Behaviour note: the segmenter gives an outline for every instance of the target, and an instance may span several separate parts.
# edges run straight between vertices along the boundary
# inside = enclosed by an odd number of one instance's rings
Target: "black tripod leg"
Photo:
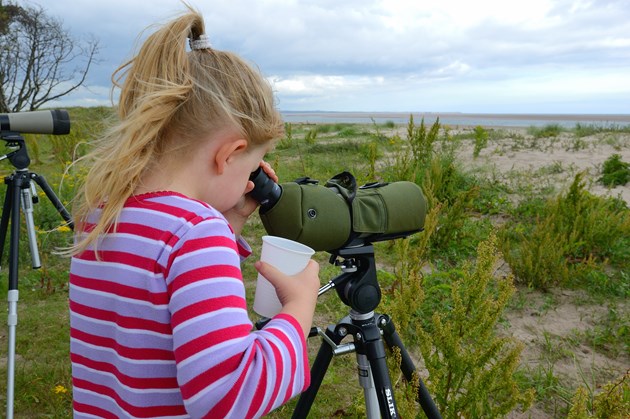
[[[394,397],[393,389],[386,361],[386,353],[379,329],[373,321],[370,323],[361,325],[360,329],[362,336],[360,340],[355,340],[358,354],[364,354],[369,361],[373,378],[376,395],[378,400],[382,418],[398,418],[398,413]]]
[[[23,183],[23,179],[19,176],[15,176],[14,179],[15,183],[12,185],[11,194],[11,229],[10,236],[9,259],[9,290],[18,290],[18,271],[19,257],[18,253],[19,249],[20,219],[20,207],[21,187]]]
[[[12,201],[13,195],[12,191],[13,189],[13,185],[12,178],[8,177],[4,179],[7,186],[3,207],[2,216],[0,220],[0,261],[4,251],[4,247],[7,233],[9,220],[11,215]]]
[[[71,229],[74,229],[74,224],[72,220],[71,216],[62,203],[56,195],[43,176],[31,172],[30,176],[42,189],[48,198],[54,206],[61,216],[68,224]]]
[[[389,316],[381,315],[378,323],[382,325],[383,337],[388,347],[392,348],[396,347],[400,350],[401,358],[401,370],[407,381],[410,382],[413,380],[413,375],[416,370],[415,366],[394,326]],[[422,380],[418,376],[418,401],[429,419],[441,419],[441,415],[436,406],[428,390]]]
[[[306,391],[301,394],[294,410],[292,417],[297,419],[306,418],[311,408],[330,363],[334,355],[333,348],[330,343],[323,341],[320,347],[316,358],[311,368],[311,380],[310,385]],[[344,337],[336,333],[334,326],[329,326],[324,334],[337,346]]]

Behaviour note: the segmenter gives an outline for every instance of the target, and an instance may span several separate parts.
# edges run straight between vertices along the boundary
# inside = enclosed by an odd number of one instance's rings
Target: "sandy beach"
[[[527,128],[513,128],[507,129],[487,127],[495,132],[487,147],[482,150],[477,158],[472,157],[474,145],[471,141],[466,143],[460,148],[459,157],[467,169],[484,176],[491,176],[511,185],[528,182],[536,184],[538,188],[552,188],[559,192],[570,183],[578,172],[584,172],[590,192],[603,196],[621,197],[630,206],[630,184],[609,188],[596,181],[601,177],[602,164],[614,154],[620,155],[623,162],[630,162],[630,134],[617,132],[600,133],[593,135],[579,138],[570,132],[563,132],[556,137],[536,139],[527,133]],[[468,130],[464,128],[460,132]]]

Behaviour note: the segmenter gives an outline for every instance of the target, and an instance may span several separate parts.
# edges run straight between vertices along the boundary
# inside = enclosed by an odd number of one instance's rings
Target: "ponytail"
[[[262,144],[282,134],[283,123],[274,103],[272,88],[259,73],[234,54],[209,48],[187,51],[188,41],[197,39],[205,33],[203,17],[191,8],[187,13],[165,25],[147,38],[135,57],[117,69],[112,78],[114,86],[119,88],[118,121],[98,142],[96,147],[86,158],[92,164],[78,198],[74,213],[75,221],[84,233],[69,252],[75,255],[93,244],[95,248],[97,238],[115,225],[126,200],[133,194],[146,171],[170,150],[194,147],[199,137],[231,125],[253,144]],[[96,222],[88,224],[87,220],[99,208],[100,213]]]

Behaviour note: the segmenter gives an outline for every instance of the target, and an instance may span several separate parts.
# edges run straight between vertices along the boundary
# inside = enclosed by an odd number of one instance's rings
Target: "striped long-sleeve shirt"
[[[305,389],[310,380],[304,335],[299,325],[292,316],[278,315],[259,331],[253,331],[247,311],[239,261],[249,252],[237,242],[225,218],[209,206],[176,193],[162,192],[131,197],[126,203],[116,228],[98,242],[97,255],[89,249],[72,259],[70,277],[71,352],[75,418],[100,417],[246,418],[264,415]]]

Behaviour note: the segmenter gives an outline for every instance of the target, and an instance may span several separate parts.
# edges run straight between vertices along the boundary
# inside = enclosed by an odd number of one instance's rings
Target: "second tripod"
[[[6,191],[0,223],[0,258],[3,254],[6,237],[10,221],[9,256],[8,299],[8,321],[7,392],[6,418],[13,419],[15,357],[16,329],[18,320],[17,311],[17,305],[19,298],[18,284],[19,260],[20,208],[24,214],[33,268],[41,267],[33,218],[33,204],[38,199],[33,182],[40,186],[70,228],[74,228],[70,215],[43,177],[28,170],[30,160],[23,137],[16,133],[3,131],[0,138],[6,141],[8,147],[14,149],[10,153],[0,156],[0,160],[8,159],[16,170],[10,175],[5,177]]]

